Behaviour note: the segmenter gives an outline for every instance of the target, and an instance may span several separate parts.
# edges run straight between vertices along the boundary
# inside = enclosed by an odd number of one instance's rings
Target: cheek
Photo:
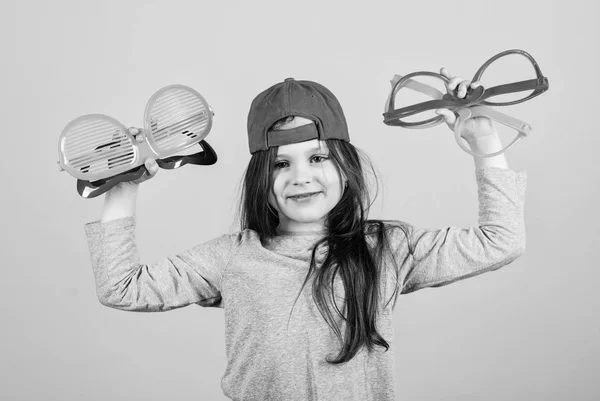
[[[335,190],[338,191],[343,190],[343,184],[344,180],[342,177],[342,173],[337,171],[334,166],[332,168],[327,170],[324,176],[325,181],[326,180],[327,184],[330,188]]]
[[[279,210],[278,205],[277,199],[277,195],[281,194],[282,186],[282,181],[280,176],[274,176],[272,182],[270,190],[268,196],[268,201],[271,205],[272,206],[278,210]]]
[[[273,194],[274,193],[270,192],[268,198],[268,202],[276,211],[280,212],[280,208],[276,198]]]

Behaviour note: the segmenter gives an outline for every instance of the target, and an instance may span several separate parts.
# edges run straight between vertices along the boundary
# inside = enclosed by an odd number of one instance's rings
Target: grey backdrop
[[[384,126],[381,113],[393,74],[447,67],[451,73],[469,78],[484,61],[501,50],[520,47],[533,55],[552,84],[549,93],[505,111],[534,125],[534,134],[508,153],[510,167],[528,171],[526,213],[527,253],[504,269],[442,288],[425,290],[400,298],[395,318],[397,391],[400,400],[591,400],[600,398],[599,370],[600,354],[598,231],[599,172],[598,97],[598,4],[591,1],[332,1],[28,1],[4,0],[0,6],[2,149],[2,239],[0,398],[4,400],[223,400],[219,382],[225,367],[223,311],[193,306],[167,313],[130,313],[105,308],[97,301],[83,224],[101,217],[103,197],[85,201],[75,192],[75,179],[57,170],[57,141],[63,127],[74,117],[88,113],[106,113],[128,125],[141,126],[145,102],[156,89],[175,82],[192,86],[207,98],[217,113],[209,140],[221,158],[215,166],[163,171],[140,188],[138,207],[138,243],[143,263],[154,261],[236,228],[233,219],[241,175],[249,159],[244,128],[249,104],[256,93],[287,77],[316,80],[331,88],[344,106],[354,144],[366,151],[375,163],[384,184],[371,216],[404,220],[421,227],[464,226],[476,225],[477,205],[472,157],[461,151],[446,127],[415,131]]]

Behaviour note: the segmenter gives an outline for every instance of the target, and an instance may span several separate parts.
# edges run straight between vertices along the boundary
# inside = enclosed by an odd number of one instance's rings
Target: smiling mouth
[[[289,198],[292,199],[299,199],[308,198],[321,192],[311,192],[309,193],[302,194],[291,196],[287,197]]]

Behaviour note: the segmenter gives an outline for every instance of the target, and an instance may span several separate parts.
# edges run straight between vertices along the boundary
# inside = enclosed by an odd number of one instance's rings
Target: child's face
[[[269,198],[269,202],[279,213],[279,229],[294,232],[302,232],[319,231],[325,228],[325,220],[328,214],[340,200],[344,189],[344,183],[333,161],[329,156],[329,152],[326,142],[316,139],[293,144],[279,146],[273,173],[273,186]],[[296,197],[301,194],[313,194],[306,197]]]

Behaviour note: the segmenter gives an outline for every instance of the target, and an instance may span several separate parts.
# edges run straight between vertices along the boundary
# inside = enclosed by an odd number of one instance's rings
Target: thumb
[[[152,177],[158,173],[159,167],[156,161],[152,158],[147,158],[144,164],[150,176],[151,177]]]
[[[137,179],[132,182],[136,184],[141,184],[141,183],[150,179],[156,175],[158,171],[158,166],[155,160],[151,158],[149,158],[145,160],[144,165],[144,170],[145,170],[141,176]]]
[[[443,108],[441,109],[436,109],[435,112],[437,114],[443,116],[444,120],[449,127],[453,129],[454,126],[456,122],[456,117],[454,113],[447,109]]]

